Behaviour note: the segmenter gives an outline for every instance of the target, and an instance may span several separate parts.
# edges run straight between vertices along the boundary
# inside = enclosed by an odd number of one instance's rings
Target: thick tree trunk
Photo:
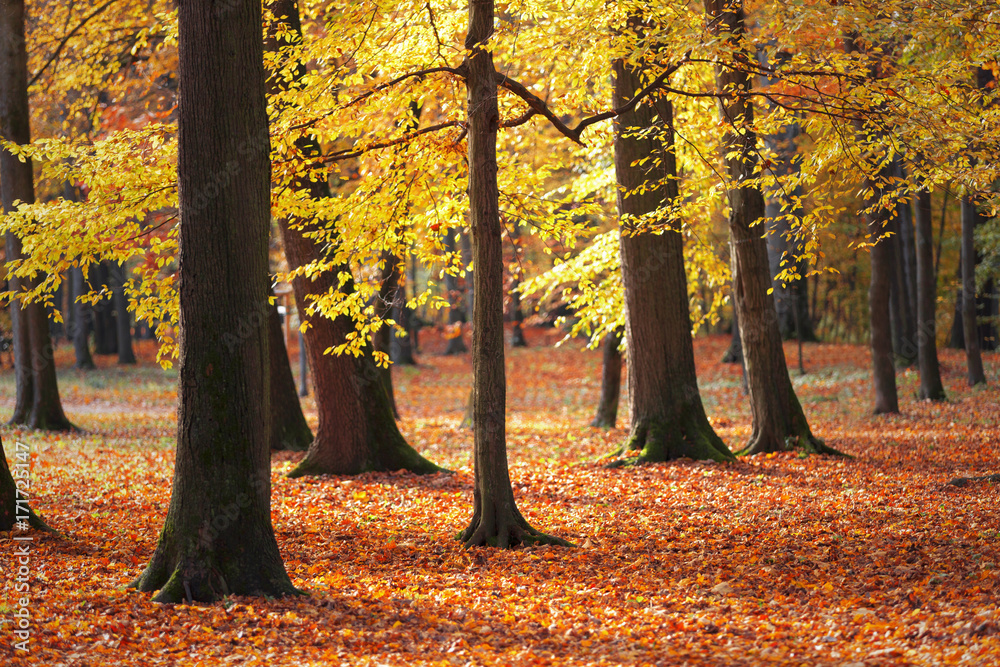
[[[606,336],[602,345],[603,355],[601,392],[596,414],[590,425],[598,428],[612,429],[616,427],[617,416],[620,396],[622,367],[622,356],[620,350],[620,346],[623,334],[622,329],[618,329]]]
[[[270,444],[271,451],[282,450],[305,451],[313,440],[313,435],[305,419],[297,393],[289,359],[279,312],[276,302],[268,308],[268,325],[270,368],[271,427]]]
[[[351,317],[330,318],[307,312],[314,297],[336,289],[354,290],[352,281],[339,288],[338,274],[350,271],[348,266],[340,266],[310,279],[304,276],[293,278],[292,285],[300,320],[307,324],[304,340],[312,372],[319,422],[315,437],[305,457],[288,476],[293,477],[315,474],[358,474],[362,472],[405,469],[417,473],[437,472],[441,469],[421,456],[405,441],[396,424],[388,397],[383,387],[370,348],[359,356],[324,354],[326,350],[346,342],[346,336],[355,330]],[[322,247],[305,233],[310,221],[278,219],[289,268],[294,269],[326,258]],[[296,2],[292,0],[279,0],[271,6],[275,16],[283,17],[287,31],[297,39],[301,38],[301,25]],[[331,193],[326,179],[304,179],[294,184],[316,200],[329,197]],[[316,140],[304,139],[299,141],[299,149],[307,159],[320,159],[320,149]],[[272,36],[268,41],[268,49],[280,48],[277,38]],[[273,78],[269,83],[273,88],[283,84]]]
[[[915,252],[917,293],[917,328],[918,360],[920,376],[919,398],[938,401],[946,398],[940,375],[936,344],[936,276],[934,270],[931,194],[928,189],[922,189],[918,195],[916,211]]]
[[[126,277],[124,267],[119,263],[109,263],[109,278],[113,296],[113,302],[116,320],[118,363],[124,365],[137,364],[132,345],[131,318],[128,308],[128,301],[125,290]]]
[[[462,335],[461,325],[467,321],[465,306],[465,289],[460,289],[459,280],[456,276],[446,273],[444,279],[445,288],[450,306],[448,317],[448,322],[451,327],[450,336],[444,354],[449,355],[463,354],[469,351]],[[449,229],[446,234],[445,241],[445,247],[448,253],[453,255],[457,251],[456,238],[457,232],[453,229]],[[467,284],[469,275],[463,279],[463,284]]]
[[[722,118],[726,126],[722,149],[729,176],[729,222],[735,305],[738,314],[753,420],[751,439],[743,452],[751,454],[799,449],[807,452],[838,453],[813,435],[791,383],[785,359],[774,301],[768,292],[772,282],[769,269],[766,242],[757,223],[765,214],[764,196],[759,189],[740,185],[754,176],[759,158],[756,148],[757,134],[752,130],[753,107],[749,97],[735,91],[751,91],[752,79],[743,71],[719,65],[716,71],[718,90],[727,96],[720,99]],[[745,18],[742,0],[705,0],[705,8],[715,33],[736,46],[745,35]]]
[[[976,321],[977,307],[975,274],[976,262],[974,239],[974,230],[979,221],[980,215],[975,201],[967,196],[961,199],[961,245],[962,267],[962,320],[969,386],[986,383],[986,379],[981,354],[978,325]]]
[[[178,411],[178,440],[171,502],[155,553],[134,586],[143,591],[159,591],[154,600],[161,602],[212,601],[227,595],[281,595],[297,593],[285,571],[271,523],[269,437],[271,428],[268,329],[268,253],[270,194],[270,151],[265,100],[260,3],[246,2],[221,5],[213,0],[186,0],[179,5],[179,78],[180,84],[178,161],[180,224],[179,285],[181,330]]]
[[[73,308],[75,312],[75,327],[73,333],[73,341],[76,361],[75,368],[83,370],[93,370],[95,366],[90,350],[89,341],[89,336],[92,318],[92,308],[90,303],[86,302],[75,301],[80,296],[88,292],[82,268],[75,267],[71,269],[72,281],[71,297],[75,300]]]
[[[494,31],[494,0],[471,0],[469,4],[469,27],[466,39],[468,146],[470,220],[475,242],[475,293],[472,361],[474,370],[473,410],[474,414],[474,505],[472,521],[459,537],[467,546],[488,545],[504,548],[540,542],[565,543],[561,540],[541,534],[529,525],[518,510],[513,494],[507,461],[505,431],[506,386],[505,379],[503,312],[503,256],[497,176],[496,145],[499,122],[496,75],[492,53],[485,45]]]
[[[64,415],[59,395],[53,349],[45,306],[38,302],[22,305],[18,298],[11,306],[17,394],[14,414],[10,423],[46,430],[71,430],[73,426]],[[1,0],[0,5],[0,136],[15,145],[30,144],[30,116],[27,83],[27,57],[24,33],[24,0]],[[32,161],[22,161],[6,149],[0,152],[0,200],[4,212],[13,211],[15,200],[29,204],[34,202],[34,189]],[[21,242],[14,234],[6,234],[6,261],[11,261],[21,258]],[[33,287],[32,282],[9,276],[9,289],[15,293]]]
[[[677,220],[670,220],[670,228],[658,234],[636,229],[636,220],[663,207],[669,207],[677,196],[677,176],[673,137],[673,110],[670,101],[663,97],[616,117],[614,150],[619,212],[621,220],[620,254],[625,295],[630,435],[621,453],[639,451],[639,462],[671,460],[681,458],[724,460],[734,458],[708,422],[697,385],[682,238]],[[614,64],[614,107],[621,107],[642,88],[642,71],[618,60]],[[655,135],[637,134],[655,126]],[[639,160],[657,165],[653,167],[636,166]]]

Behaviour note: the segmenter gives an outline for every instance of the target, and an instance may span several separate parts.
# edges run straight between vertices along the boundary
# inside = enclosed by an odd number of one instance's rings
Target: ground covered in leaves
[[[556,333],[530,329],[530,348],[509,353],[509,453],[516,496],[526,519],[541,530],[572,540],[578,548],[463,549],[454,537],[471,516],[471,432],[459,428],[471,379],[469,357],[437,357],[443,341],[425,334],[420,367],[394,369],[403,432],[422,453],[457,473],[424,477],[390,474],[288,480],[284,476],[300,455],[282,453],[273,458],[273,521],[289,575],[308,596],[278,600],[235,597],[208,606],[160,605],[124,586],[140,573],[153,550],[169,502],[177,376],[152,364],[148,347],[141,367],[122,371],[105,358],[97,372],[75,372],[64,349],[60,379],[67,414],[86,434],[53,435],[5,429],[2,434],[9,460],[16,440],[31,446],[34,504],[61,536],[33,533],[30,568],[31,653],[14,652],[9,624],[0,625],[0,661],[5,665],[251,665],[410,664],[921,665],[1000,663],[1000,485],[987,482],[949,487],[951,478],[1000,472],[996,354],[986,356],[990,388],[971,390],[964,385],[962,353],[942,352],[948,403],[918,403],[916,371],[899,373],[903,415],[872,418],[867,348],[854,345],[806,345],[806,374],[794,380],[816,434],[855,459],[776,455],[723,464],[689,461],[607,470],[594,460],[621,443],[626,432],[587,428],[598,396],[601,357],[574,344],[552,349]],[[739,368],[719,363],[726,338],[699,338],[695,349],[709,418],[732,449],[749,435],[749,407],[741,389]],[[9,621],[13,608],[13,541],[0,533],[0,622]],[[10,370],[0,378],[0,409],[8,415],[14,398]]]

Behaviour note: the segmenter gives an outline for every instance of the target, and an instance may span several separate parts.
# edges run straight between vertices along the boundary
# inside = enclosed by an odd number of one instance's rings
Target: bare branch
[[[347,149],[329,154],[321,158],[325,162],[337,162],[355,158],[372,151],[391,147],[408,143],[419,136],[453,127],[465,127],[461,121],[447,121],[411,132],[396,139],[370,144],[361,148]]]

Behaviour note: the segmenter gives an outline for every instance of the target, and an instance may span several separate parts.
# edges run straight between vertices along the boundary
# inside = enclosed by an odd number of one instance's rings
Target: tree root
[[[779,451],[790,452],[794,451],[804,455],[830,455],[853,459],[852,455],[840,451],[833,447],[828,445],[821,439],[813,435],[807,432],[798,436],[788,436],[784,439],[783,446],[777,447],[771,446],[767,438],[757,437],[741,449],[736,452],[736,456],[748,456]]]
[[[469,526],[457,536],[466,547],[489,546],[503,549],[544,544],[569,547],[576,546],[570,542],[561,538],[543,533],[531,527],[515,507],[512,512],[500,512],[503,516],[498,517],[496,512],[488,512],[484,514],[477,510]],[[490,518],[484,520],[483,515]]]
[[[603,458],[617,459],[607,463],[605,467],[610,468],[661,462],[685,458],[696,460],[731,461],[736,459],[707,422],[692,418],[679,425],[669,425],[659,420],[644,420],[634,427],[628,440],[616,451]],[[638,457],[626,457],[629,453],[639,451]]]

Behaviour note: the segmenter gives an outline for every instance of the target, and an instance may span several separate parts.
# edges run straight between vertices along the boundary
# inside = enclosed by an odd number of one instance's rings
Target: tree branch
[[[580,145],[584,145],[580,138],[584,129],[598,122],[619,116],[630,111],[653,92],[662,86],[665,81],[684,64],[690,61],[690,52],[666,69],[651,83],[636,93],[634,97],[620,107],[612,110],[600,113],[582,120],[573,128],[569,127],[556,116],[544,101],[532,93],[523,85],[510,77],[498,74],[498,85],[519,97],[527,103],[533,114],[526,114],[510,122],[518,124],[525,122],[533,115],[543,115],[561,133]]]
[[[36,82],[41,75],[58,57],[70,39],[92,19],[119,0],[109,0],[97,8],[92,12],[81,20],[74,28],[63,37],[53,52],[36,73],[31,78],[27,84],[29,88]]]
[[[347,149],[328,154],[321,159],[325,162],[336,162],[351,159],[372,151],[408,143],[419,136],[451,127],[465,127],[461,121],[447,121],[411,132],[396,139],[375,143],[356,149]]]

